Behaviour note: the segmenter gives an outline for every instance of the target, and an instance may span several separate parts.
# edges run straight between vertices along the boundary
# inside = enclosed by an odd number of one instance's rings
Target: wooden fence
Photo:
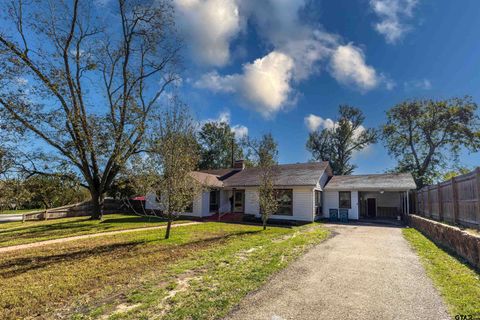
[[[470,227],[480,228],[480,166],[473,171],[467,174],[455,177],[450,180],[434,185],[424,187],[416,192],[416,214],[427,218]]]
[[[80,203],[59,207],[50,209],[46,211],[45,210],[41,210],[24,214],[23,220],[41,220],[61,218],[69,217],[86,216],[90,215],[93,207],[90,201],[86,201]],[[104,214],[117,213],[128,213],[132,212],[131,208],[121,200],[105,199],[104,206]],[[136,205],[136,202],[135,203],[132,205]]]

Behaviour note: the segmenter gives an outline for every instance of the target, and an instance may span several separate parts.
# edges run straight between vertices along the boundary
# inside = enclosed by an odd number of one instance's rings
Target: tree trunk
[[[104,200],[103,194],[99,192],[94,191],[92,192],[91,190],[92,206],[91,220],[100,220],[103,218]]]
[[[266,230],[267,226],[267,218],[265,217],[264,216],[262,220],[263,224],[263,230]]]
[[[170,235],[170,231],[172,222],[172,218],[170,216],[168,219],[166,231],[165,235],[165,239],[169,239]]]

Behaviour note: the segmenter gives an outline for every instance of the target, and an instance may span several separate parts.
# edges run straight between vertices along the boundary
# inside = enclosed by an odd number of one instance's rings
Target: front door
[[[367,201],[367,211],[368,217],[376,217],[376,199],[374,198],[368,198]]]
[[[243,190],[234,190],[234,202],[233,207],[234,205],[233,211],[239,213],[243,213],[244,211],[244,201],[245,191]]]

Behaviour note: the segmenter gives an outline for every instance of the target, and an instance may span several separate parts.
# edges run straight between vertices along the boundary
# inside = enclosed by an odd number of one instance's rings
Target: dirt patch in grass
[[[163,233],[154,230],[78,241],[49,246],[40,249],[6,253],[0,257],[0,319],[34,318],[39,319],[142,319],[158,318],[163,319],[213,319],[223,315],[250,291],[258,287],[271,275],[309,247],[325,238],[328,232],[320,226],[315,227],[316,232],[308,231],[281,243],[271,242],[299,229],[273,228],[264,232],[257,226],[205,223],[175,228],[170,240],[162,240]]]
[[[102,296],[102,293],[122,292],[122,287],[130,285],[153,273],[163,269],[167,266],[196,252],[225,241],[231,236],[243,232],[229,228],[212,232],[211,226],[200,227],[190,226],[174,229],[172,239],[162,240],[163,233],[151,231],[135,234],[125,234],[56,245],[41,249],[7,253],[0,258],[0,319],[23,318],[29,316],[40,318],[50,318],[55,309],[72,301],[72,297],[88,293],[83,299],[88,302],[90,297]]]

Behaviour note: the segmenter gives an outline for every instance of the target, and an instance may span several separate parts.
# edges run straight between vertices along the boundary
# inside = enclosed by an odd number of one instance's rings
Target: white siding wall
[[[150,210],[160,210],[162,209],[161,204],[156,201],[156,194],[151,192],[148,192],[145,198],[145,209]]]
[[[339,209],[339,191],[324,191],[323,194],[323,213],[324,217],[329,218],[329,209]],[[359,206],[358,191],[351,191],[351,204],[352,208],[349,211],[349,219],[359,219]]]
[[[292,189],[293,197],[293,216],[285,215],[271,215],[271,219],[291,220],[308,221],[314,221],[314,195],[313,188],[302,187],[285,188],[287,189]],[[247,188],[245,194],[245,213],[250,214],[254,214],[258,217],[260,217],[259,203],[258,198],[258,192],[257,188]]]
[[[246,189],[245,190],[245,213],[248,214],[253,214],[258,216],[260,211],[259,206],[258,188],[248,188]]]
[[[192,211],[191,215],[197,217],[201,217],[202,215],[202,193],[198,193],[194,198],[193,203],[193,213]]]
[[[313,188],[293,188],[293,216],[289,216],[295,220],[308,221],[314,221],[314,195]]]

